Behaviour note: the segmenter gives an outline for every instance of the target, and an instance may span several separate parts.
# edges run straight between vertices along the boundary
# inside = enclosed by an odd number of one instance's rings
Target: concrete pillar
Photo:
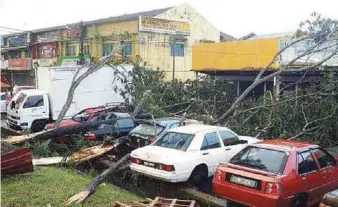
[[[240,93],[240,81],[237,81],[237,91],[236,89],[237,93],[237,97],[239,97]]]

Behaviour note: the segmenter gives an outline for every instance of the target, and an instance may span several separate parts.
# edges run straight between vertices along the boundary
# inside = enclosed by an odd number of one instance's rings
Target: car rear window
[[[163,131],[164,127],[162,127],[158,125],[156,125],[156,134],[155,133],[155,127],[154,125],[142,123],[132,130],[131,133],[132,135],[135,134],[149,136],[154,136],[160,133]]]
[[[186,151],[190,144],[194,136],[193,134],[187,134],[172,132],[167,132],[167,133],[160,137],[153,145],[167,148],[175,149],[183,151]]]
[[[279,174],[283,173],[285,167],[285,163],[287,159],[288,155],[285,152],[274,150],[250,146],[248,147],[247,147],[241,151],[230,160],[230,163],[260,170],[275,173],[279,173]]]

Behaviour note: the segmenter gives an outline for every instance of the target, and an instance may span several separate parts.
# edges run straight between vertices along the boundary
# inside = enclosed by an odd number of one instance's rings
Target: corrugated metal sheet
[[[32,157],[32,156],[29,149],[27,148],[23,148],[21,149],[17,149],[1,155],[1,174],[3,175],[16,174],[20,174],[29,172],[33,172]]]

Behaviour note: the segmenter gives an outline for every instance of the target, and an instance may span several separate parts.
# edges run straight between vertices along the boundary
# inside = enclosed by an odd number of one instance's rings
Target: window
[[[106,113],[104,112],[98,112],[100,113],[96,113],[90,121],[94,121],[92,122],[98,121],[102,121],[106,119]]]
[[[74,115],[72,119],[75,121],[80,122],[85,122],[89,119],[90,115],[91,114],[89,114],[85,111],[79,113],[75,115]]]
[[[246,147],[236,155],[230,160],[230,163],[247,167],[261,170],[274,173],[283,173],[285,166],[286,161],[288,156],[285,152],[280,151],[261,148],[255,147]]]
[[[217,148],[221,147],[221,146],[218,136],[216,132],[212,133],[210,133],[205,135],[202,145],[201,150],[204,150]]]
[[[225,146],[230,145],[234,142],[239,140],[239,139],[235,134],[230,131],[220,131],[218,132]]]
[[[104,43],[103,46],[103,54],[101,55],[105,56],[110,55],[113,50],[113,43]]]
[[[331,155],[320,149],[315,149],[311,151],[316,158],[320,166],[320,168],[324,168],[334,166],[336,165],[336,161],[335,160]]]
[[[185,57],[184,56],[184,43],[173,43],[175,44],[171,44],[171,56]]]
[[[89,45],[85,44],[84,46],[83,44],[83,51],[84,55],[89,55]]]
[[[24,51],[25,55],[25,58],[30,58],[31,56],[31,50],[28,49]]]
[[[6,94],[1,94],[1,99],[2,101],[6,100]]]
[[[187,134],[172,132],[167,132],[166,134],[162,136],[152,145],[157,146],[168,148],[184,151],[188,148],[194,136],[193,134]]]
[[[46,45],[44,46],[40,46],[38,50],[39,58],[51,58],[56,57],[56,49],[51,46],[53,45]]]
[[[131,54],[132,47],[131,42],[132,41],[125,41],[122,48],[122,55],[125,56],[130,56]]]
[[[298,174],[300,175],[311,172],[318,170],[317,165],[314,160],[310,152],[311,151],[305,151],[307,152],[303,152],[297,156],[298,162]]]
[[[40,107],[44,105],[44,103],[43,96],[41,95],[37,95],[39,96],[32,96],[28,97],[25,103],[24,104],[23,108],[25,108]]]
[[[158,125],[156,125],[156,135],[155,133],[155,129],[154,125],[150,124],[143,123],[139,125],[130,132],[132,136],[133,135],[136,135],[151,136],[157,135],[161,133],[164,129],[165,128]]]
[[[77,55],[76,46],[68,46],[67,49],[67,55],[70,56],[76,56]]]
[[[121,120],[117,120],[118,128],[122,129],[123,128],[130,128],[134,127],[134,123],[132,119],[119,119]]]
[[[9,58],[20,58],[21,56],[21,52],[19,51],[9,51]]]

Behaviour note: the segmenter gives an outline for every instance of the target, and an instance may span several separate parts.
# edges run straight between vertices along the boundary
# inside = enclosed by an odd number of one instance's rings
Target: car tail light
[[[281,185],[280,183],[267,182],[266,185],[265,189],[265,193],[270,194],[276,195],[280,195],[282,194],[282,190]]]
[[[137,164],[142,164],[143,163],[142,160],[139,159],[134,157],[131,157],[131,162]]]
[[[85,139],[88,140],[96,140],[96,135],[91,133],[88,133],[84,135]]]
[[[149,139],[151,144],[152,143],[155,141],[156,141],[157,137],[155,136],[151,136]]]
[[[176,170],[175,169],[173,165],[171,165],[159,164],[159,168],[158,166],[159,170],[163,170],[168,172],[172,172]]]
[[[222,180],[222,176],[223,172],[220,170],[216,170],[215,174],[214,175],[214,179],[217,180],[221,181]]]

